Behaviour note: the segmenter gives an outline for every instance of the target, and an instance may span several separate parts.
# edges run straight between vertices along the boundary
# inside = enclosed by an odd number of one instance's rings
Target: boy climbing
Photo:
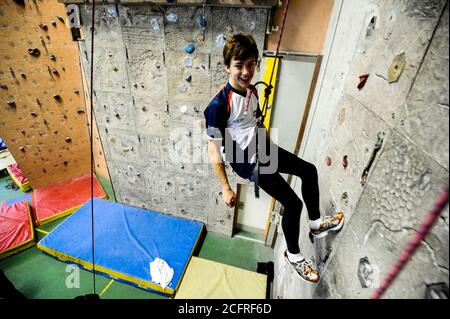
[[[319,192],[317,171],[314,165],[303,160],[273,143],[268,136],[264,128],[258,128],[258,120],[262,115],[259,108],[257,92],[254,86],[250,84],[255,72],[259,52],[255,41],[250,34],[240,33],[228,38],[223,50],[225,68],[229,76],[227,84],[222,87],[204,111],[208,138],[208,153],[215,172],[222,186],[224,203],[229,207],[235,207],[235,194],[231,188],[224,167],[223,158],[228,162],[232,168],[240,177],[253,181],[258,181],[259,186],[283,205],[284,209],[282,221],[282,227],[288,248],[284,253],[285,260],[293,267],[304,281],[317,283],[320,278],[319,272],[314,266],[312,260],[305,258],[300,252],[299,244],[300,216],[304,204],[280,174],[281,173],[294,174],[302,179],[302,195],[308,210],[310,231],[311,236],[319,238],[324,237],[331,231],[338,231],[343,227],[344,216],[341,212],[331,216],[321,217],[319,207]],[[268,158],[262,156],[268,148],[270,150]],[[255,168],[258,160],[259,170]]]

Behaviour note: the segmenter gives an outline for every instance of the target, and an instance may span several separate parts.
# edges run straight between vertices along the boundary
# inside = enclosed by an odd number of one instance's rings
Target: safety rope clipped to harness
[[[264,101],[261,112],[262,114],[258,122],[258,130],[264,127],[264,121],[267,113],[269,97],[271,93],[273,88],[272,83],[274,72],[278,62],[279,58],[279,49],[281,42],[285,24],[289,4],[289,0],[287,0],[284,10],[282,23],[275,54],[275,61],[272,68],[270,79],[268,84],[262,81],[256,82],[255,87],[260,84],[264,84],[266,87],[264,90]],[[258,134],[256,134],[256,164],[253,171],[254,182],[254,186],[255,198],[259,198],[259,177],[258,179],[260,168],[258,152],[259,147]]]

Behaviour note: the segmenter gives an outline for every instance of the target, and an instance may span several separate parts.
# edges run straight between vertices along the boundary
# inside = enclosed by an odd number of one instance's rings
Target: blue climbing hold
[[[198,19],[198,23],[201,28],[204,29],[207,27],[207,21],[204,16],[200,16]]]
[[[7,149],[7,147],[5,143],[1,137],[0,138],[0,150]]]
[[[184,49],[185,52],[191,54],[195,51],[195,45],[193,44],[189,44],[185,46]]]

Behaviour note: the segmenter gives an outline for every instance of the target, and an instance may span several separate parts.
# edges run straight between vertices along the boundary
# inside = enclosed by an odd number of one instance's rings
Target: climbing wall
[[[317,165],[320,178],[321,210],[328,215],[337,210],[345,211],[347,220],[342,232],[316,241],[312,246],[307,238],[308,226],[307,213],[303,211],[301,225],[301,250],[307,257],[313,257],[322,271],[322,281],[317,285],[304,285],[281,259],[285,244],[281,234],[276,249],[276,273],[274,298],[369,298],[394,264],[410,237],[416,233],[421,222],[448,181],[449,145],[448,72],[449,59],[448,32],[448,2],[439,0],[429,1],[358,1],[336,2],[323,65],[319,78],[322,82],[315,96],[313,114],[309,121],[300,155]],[[431,232],[386,294],[385,298],[433,298],[448,292],[449,276],[449,223],[447,206]],[[295,189],[300,194],[301,181],[296,180]]]
[[[2,60],[0,68],[0,134],[5,140],[9,149],[25,174],[33,188],[41,187],[62,179],[82,174],[90,171],[90,148],[86,117],[85,101],[77,43],[73,41],[71,31],[67,24],[65,6],[56,0],[26,0],[22,1],[0,1],[0,26],[1,34],[0,56]]]
[[[222,50],[225,39],[232,33],[240,31],[252,32],[262,52],[268,9],[227,7],[126,5],[99,5],[96,10],[95,21],[94,68],[94,109],[117,200],[123,203],[201,221],[207,224],[208,229],[231,236],[235,210],[226,208],[223,202],[220,184],[208,161],[207,146],[202,113],[212,97],[227,79],[222,60]],[[80,54],[87,78],[90,78],[91,22],[91,5],[79,5],[85,40],[80,45]],[[236,188],[238,177],[229,171],[232,187]],[[259,77],[259,72],[255,77],[255,82]]]

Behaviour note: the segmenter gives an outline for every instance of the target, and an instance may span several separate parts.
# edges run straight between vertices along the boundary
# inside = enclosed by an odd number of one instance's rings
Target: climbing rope
[[[286,5],[284,9],[282,22],[280,32],[274,57],[275,61],[272,67],[270,79],[268,84],[262,81],[255,83],[255,87],[260,84],[264,84],[266,87],[264,90],[264,100],[261,112],[262,114],[260,120],[258,124],[258,129],[263,127],[268,108],[268,102],[271,91],[273,87],[271,83],[272,83],[274,72],[279,60],[279,50],[284,30],[285,23],[289,4],[289,0],[286,0]],[[256,164],[254,170],[254,187],[255,197],[259,199],[259,183],[258,179],[259,171],[258,143],[258,134],[256,134]]]
[[[93,127],[94,127],[93,116],[93,93],[94,89],[93,84],[94,60],[94,51],[95,17],[95,8],[96,0],[92,0],[91,41],[91,54],[90,77],[90,143],[90,147],[91,157],[90,161],[91,179],[91,231],[92,253],[92,262],[93,284],[93,294],[96,294],[95,272],[94,235],[94,204],[93,200],[94,196],[94,159],[93,136],[94,132]]]
[[[438,197],[433,207],[422,222],[417,233],[412,236],[407,245],[396,262],[392,267],[388,274],[380,286],[380,287],[375,290],[371,297],[373,299],[379,299],[384,294],[415,252],[423,239],[427,236],[432,227],[439,217],[442,211],[448,203],[448,184]]]

